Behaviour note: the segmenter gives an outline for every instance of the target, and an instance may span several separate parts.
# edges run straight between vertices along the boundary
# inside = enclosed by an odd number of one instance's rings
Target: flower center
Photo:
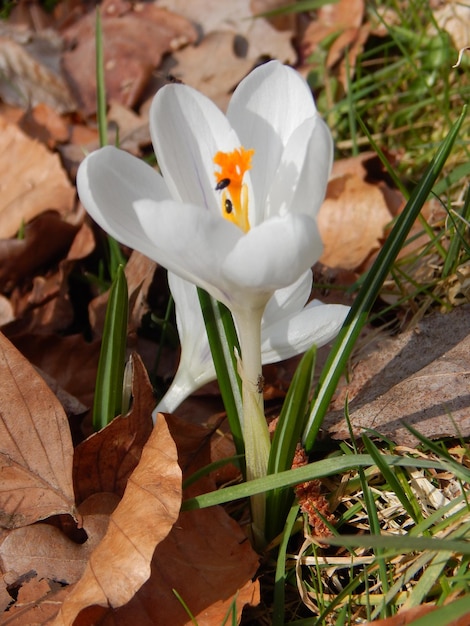
[[[213,160],[215,164],[220,167],[220,171],[215,171],[216,183],[215,191],[221,191],[221,204],[223,217],[235,224],[246,233],[250,228],[248,213],[248,190],[247,185],[243,183],[243,178],[245,174],[251,167],[251,162],[254,150],[247,150],[241,146],[233,151],[228,153],[224,152],[217,152]]]

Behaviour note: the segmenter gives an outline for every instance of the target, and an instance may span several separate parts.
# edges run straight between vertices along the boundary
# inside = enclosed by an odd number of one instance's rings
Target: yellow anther
[[[220,171],[215,171],[216,183],[216,190],[222,192],[221,197],[222,216],[238,226],[246,233],[250,228],[248,216],[248,188],[243,182],[243,178],[245,174],[251,167],[251,161],[255,150],[245,150],[242,146],[229,153],[222,152],[218,152],[215,156],[213,160],[216,165],[220,167]]]

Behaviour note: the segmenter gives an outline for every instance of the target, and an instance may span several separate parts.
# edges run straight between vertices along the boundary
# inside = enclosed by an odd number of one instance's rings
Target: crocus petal
[[[255,207],[263,207],[271,185],[280,162],[282,154],[294,130],[306,120],[317,115],[313,98],[308,86],[302,77],[294,70],[276,61],[272,61],[255,69],[237,87],[230,101],[227,112],[227,116],[245,148],[254,148],[253,167],[251,173],[251,178],[255,195]]]
[[[222,270],[225,277],[235,285],[244,286],[245,293],[270,292],[270,296],[277,289],[288,286],[315,263],[321,255],[323,246],[316,222],[303,214],[289,214],[284,217],[273,218],[252,229],[238,241],[236,246],[227,254]]]
[[[334,148],[331,134],[326,124],[318,115],[307,120],[294,131],[282,155],[281,161],[266,199],[264,219],[274,215],[284,215],[289,212],[303,212],[315,218],[325,197],[327,184],[333,161]]]
[[[318,301],[312,301],[299,313],[271,324],[265,330],[262,341],[263,364],[273,363],[305,352],[311,345],[316,344],[319,348],[332,340],[337,334],[343,323],[350,309],[344,305],[325,305]]]
[[[312,271],[309,269],[296,281],[287,287],[276,290],[266,306],[263,316],[262,329],[268,324],[273,323],[292,314],[296,313],[304,307],[308,300],[311,293],[313,278]]]
[[[228,254],[243,237],[243,233],[238,227],[200,207],[176,202],[164,202],[156,203],[149,200],[142,200],[135,203],[135,213],[142,229],[153,243],[153,250],[150,256],[169,270],[206,290],[218,300],[229,306],[236,294],[229,293],[231,286],[223,274],[222,267]]]
[[[150,113],[150,129],[159,166],[174,198],[210,209],[220,214],[218,199],[215,190],[216,183],[214,173],[216,167],[213,160],[218,151],[230,152],[240,146],[240,141],[226,117],[214,103],[196,90],[184,85],[168,85],[158,91],[152,103]]]
[[[90,215],[102,228],[120,242],[154,258],[154,245],[136,218],[134,203],[143,197],[153,198],[155,200],[170,198],[169,193],[163,178],[149,166],[127,153],[112,147],[105,147],[91,154],[81,163],[77,175],[77,186],[79,197]]]

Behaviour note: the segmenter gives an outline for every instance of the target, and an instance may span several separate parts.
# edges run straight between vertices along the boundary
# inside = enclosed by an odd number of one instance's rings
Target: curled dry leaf
[[[75,448],[74,463],[74,483],[77,502],[81,502],[94,493],[101,492],[112,492],[122,496],[126,486],[129,476],[139,462],[143,447],[152,432],[153,424],[151,414],[155,404],[152,387],[143,363],[137,354],[131,356],[133,369],[132,382],[133,401],[131,411],[125,416],[119,416],[99,432],[93,434]]]
[[[69,513],[76,518],[72,482],[72,443],[67,418],[60,404],[46,384],[29,363],[4,336],[0,333],[0,377],[2,388],[0,419],[0,465],[2,480],[0,492],[0,527],[12,529],[30,524],[58,513]]]
[[[47,209],[56,209],[63,217],[71,213],[73,207],[75,192],[60,164],[59,155],[50,153],[45,146],[22,133],[16,125],[10,124],[0,115],[0,168],[2,180],[2,193],[0,197],[0,238],[8,238],[14,236],[22,225]]]
[[[177,462],[177,450],[164,418],[160,417],[142,453],[140,462],[130,477],[123,498],[112,515],[106,535],[92,554],[83,575],[64,602],[53,624],[57,626],[71,625],[81,610],[93,605],[119,607],[129,601],[151,574],[150,566],[155,547],[167,536],[178,516],[181,502],[181,471]]]
[[[320,230],[324,244],[324,252],[320,261],[329,267],[355,270],[365,261],[370,254],[379,248],[380,239],[384,236],[385,229],[392,218],[383,193],[380,187],[365,180],[365,170],[362,166],[365,156],[348,159],[344,162],[335,162],[325,201],[321,207],[318,219]]]

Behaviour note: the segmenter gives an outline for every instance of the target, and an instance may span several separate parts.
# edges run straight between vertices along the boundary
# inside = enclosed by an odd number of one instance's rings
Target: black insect
[[[217,184],[215,188],[216,191],[220,191],[224,189],[229,186],[230,182],[231,182],[229,178],[223,178],[225,179],[221,179]]]
[[[233,205],[230,199],[226,199],[225,202],[225,210],[227,214],[228,214],[232,213],[233,209]]]

